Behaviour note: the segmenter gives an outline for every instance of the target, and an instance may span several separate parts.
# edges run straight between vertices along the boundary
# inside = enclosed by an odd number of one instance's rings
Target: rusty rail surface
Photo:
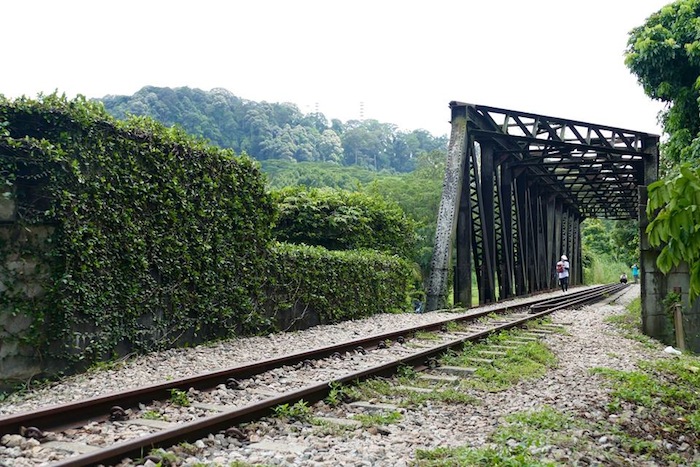
[[[424,325],[413,327],[286,356],[169,382],[75,402],[63,404],[31,412],[0,417],[0,434],[20,432],[21,427],[33,426],[45,430],[80,425],[91,419],[106,419],[111,406],[118,405],[124,408],[136,406],[140,402],[166,399],[170,397],[169,389],[211,388],[231,378],[247,378],[281,366],[299,363],[306,360],[324,358],[339,352],[355,350],[360,346],[365,347],[376,346],[378,342],[414,334],[420,331],[440,329],[448,323],[472,320],[494,313],[503,313],[530,307],[530,316],[509,321],[387,363],[343,376],[334,380],[312,385],[233,410],[184,424],[136,439],[122,442],[101,450],[71,457],[52,465],[64,467],[94,465],[116,462],[125,457],[144,455],[144,451],[155,447],[171,445],[182,441],[197,439],[208,434],[269,415],[277,405],[295,403],[302,399],[310,403],[320,400],[327,396],[331,384],[350,384],[377,376],[393,376],[401,365],[425,368],[426,362],[450,349],[458,348],[466,342],[481,340],[496,332],[520,326],[531,320],[538,319],[557,310],[587,304],[615,294],[623,290],[627,284],[616,284],[591,288],[555,297],[502,306]]]

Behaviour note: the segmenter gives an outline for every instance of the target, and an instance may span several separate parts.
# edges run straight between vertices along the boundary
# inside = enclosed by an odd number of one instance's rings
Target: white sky
[[[554,116],[660,134],[656,116],[662,105],[647,98],[625,66],[623,56],[629,32],[670,0],[433,0],[429,1],[383,0],[167,0],[124,0],[111,2],[90,0],[19,0],[3,2],[1,36],[4,62],[0,75],[0,94],[10,97],[54,92],[98,98],[109,94],[130,95],[146,85],[165,87],[224,88],[241,98],[257,101],[296,103],[303,113],[319,110],[330,119],[372,118],[410,130],[424,128],[435,135],[450,134],[448,103],[453,100]]]

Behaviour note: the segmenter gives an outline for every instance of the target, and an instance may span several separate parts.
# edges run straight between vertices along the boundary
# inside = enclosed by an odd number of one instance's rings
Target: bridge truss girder
[[[601,125],[479,105],[451,102],[452,128],[427,293],[427,311],[445,307],[449,278],[453,276],[454,302],[469,307],[472,303],[472,272],[476,278],[479,304],[556,287],[554,265],[562,253],[568,255],[571,263],[570,283],[580,284],[583,278],[580,223],[587,217],[601,217],[613,219],[637,219],[639,211],[638,187],[646,185],[645,173],[658,165],[657,156],[658,136]],[[456,251],[456,263],[453,270],[451,263],[453,247]]]

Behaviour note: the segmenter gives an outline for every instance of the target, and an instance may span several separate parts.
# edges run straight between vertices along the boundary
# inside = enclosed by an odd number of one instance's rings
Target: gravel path
[[[279,430],[274,421],[260,423],[258,431],[251,436],[251,442],[269,442],[287,446],[292,452],[252,449],[220,434],[196,442],[197,451],[184,456],[184,465],[228,465],[234,461],[256,464],[288,466],[408,466],[414,460],[416,449],[433,449],[440,446],[485,446],[490,433],[502,422],[505,415],[546,405],[594,420],[604,417],[603,409],[608,400],[608,390],[601,377],[589,373],[590,368],[601,367],[630,371],[641,360],[673,357],[662,352],[662,344],[652,350],[635,341],[623,338],[614,326],[605,322],[606,317],[621,313],[629,302],[639,296],[639,287],[633,284],[614,304],[595,305],[576,310],[557,311],[552,315],[552,322],[563,324],[569,333],[548,335],[544,340],[560,361],[544,378],[523,382],[503,392],[480,394],[481,400],[478,405],[430,404],[404,411],[402,420],[381,429],[358,429],[331,436],[313,427],[300,424],[295,430]],[[426,314],[383,315],[333,326],[321,326],[305,331],[235,340],[189,349],[178,349],[135,358],[117,368],[73,376],[52,386],[12,397],[0,405],[0,414],[13,413],[31,408],[108,393],[120,389],[149,384],[165,377],[176,378],[198,372],[211,371],[241,363],[345,341],[364,333],[375,333],[453,317],[455,313],[430,313]],[[564,451],[553,456],[561,466],[571,463],[596,464],[595,455],[590,463],[585,453]],[[20,467],[36,465],[16,459],[11,465]],[[601,446],[607,441],[602,435]]]

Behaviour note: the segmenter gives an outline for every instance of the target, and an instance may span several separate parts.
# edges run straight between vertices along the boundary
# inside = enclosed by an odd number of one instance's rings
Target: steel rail
[[[65,459],[53,465],[55,467],[77,467],[109,464],[118,462],[126,457],[137,457],[147,455],[146,450],[172,445],[184,441],[191,441],[232,426],[261,418],[274,412],[274,407],[283,404],[291,404],[303,400],[310,403],[314,403],[325,398],[334,384],[352,384],[373,377],[382,376],[389,377],[394,375],[400,367],[408,365],[419,368],[429,367],[428,360],[440,356],[448,350],[462,347],[466,342],[482,340],[494,333],[520,326],[530,321],[538,319],[557,310],[587,304],[623,290],[627,284],[598,287],[594,293],[571,294],[551,301],[551,307],[538,312],[484,329],[405,357],[325,382],[309,386],[239,408],[132,440],[122,442],[100,450]]]
[[[570,299],[589,294],[597,290],[607,290],[607,286],[599,286],[571,293],[554,299],[550,298],[539,299],[516,303],[502,302],[503,306],[486,310],[482,310],[456,317],[418,326],[405,328],[398,330],[275,358],[166,382],[57,405],[29,412],[4,416],[0,417],[0,435],[19,433],[22,427],[36,427],[43,431],[53,431],[82,425],[88,419],[105,420],[109,417],[110,409],[116,405],[124,409],[135,407],[142,403],[170,399],[172,389],[187,390],[191,388],[200,390],[212,388],[231,379],[246,379],[282,366],[290,366],[309,360],[325,358],[337,353],[353,351],[359,347],[370,348],[377,346],[379,342],[411,336],[418,332],[436,330],[451,322],[472,321],[491,314],[506,313],[515,309],[533,307],[541,303],[553,303],[565,297]]]

